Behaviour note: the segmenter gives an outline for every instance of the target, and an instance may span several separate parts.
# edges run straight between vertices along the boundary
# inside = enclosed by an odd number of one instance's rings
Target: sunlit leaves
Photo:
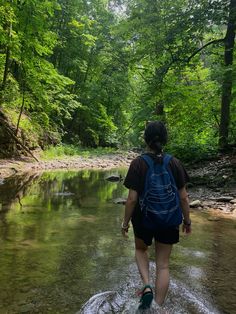
[[[98,0],[94,1],[74,0],[30,0],[28,1],[0,1],[0,74],[3,78],[6,55],[6,47],[10,49],[11,56],[6,89],[4,93],[5,103],[19,110],[24,93],[24,112],[40,123],[45,130],[55,132],[63,136],[63,140],[90,146],[106,145],[141,145],[140,135],[147,120],[164,119],[172,131],[171,140],[180,143],[194,143],[199,146],[212,142],[218,128],[219,108],[223,69],[223,41],[208,46],[203,50],[197,51],[211,40],[224,39],[229,0],[155,0],[120,0],[116,1]],[[235,87],[233,88],[232,126],[233,131],[235,123]]]

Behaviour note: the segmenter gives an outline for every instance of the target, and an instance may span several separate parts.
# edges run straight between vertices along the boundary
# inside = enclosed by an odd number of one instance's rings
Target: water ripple
[[[138,298],[134,296],[134,289],[139,286],[140,283],[138,275],[134,265],[132,264],[130,273],[131,278],[128,278],[127,283],[113,291],[107,291],[99,293],[93,296],[84,304],[82,308],[77,314],[102,314],[106,313],[109,314],[116,313],[129,314],[142,313],[137,310],[139,302]],[[156,313],[163,314],[221,314],[213,305],[210,301],[210,298],[205,292],[203,297],[199,291],[190,291],[186,285],[175,279],[171,279],[167,301],[164,307],[159,307],[154,301],[151,309],[141,312],[143,313],[152,314]],[[151,269],[151,273],[154,273],[155,266],[152,262]]]

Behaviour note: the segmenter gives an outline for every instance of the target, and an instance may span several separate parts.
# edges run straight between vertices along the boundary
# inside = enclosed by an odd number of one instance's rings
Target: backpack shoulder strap
[[[149,167],[150,168],[154,166],[154,160],[147,154],[142,154],[140,157],[145,160],[145,161]],[[164,154],[163,161],[164,166],[167,167],[167,166],[172,158],[173,158],[173,156],[169,154]]]
[[[144,160],[150,169],[152,169],[154,166],[154,162],[152,158],[147,154],[142,154],[140,157]]]
[[[165,167],[165,168],[168,172],[170,176],[173,186],[175,186],[176,190],[177,189],[175,179],[172,173],[171,169],[168,169],[168,165],[170,161],[170,160],[174,157],[168,154],[165,154],[164,156],[163,163]]]
[[[166,154],[165,154],[163,159],[163,163],[165,167],[167,167],[169,163],[172,158],[172,155]]]

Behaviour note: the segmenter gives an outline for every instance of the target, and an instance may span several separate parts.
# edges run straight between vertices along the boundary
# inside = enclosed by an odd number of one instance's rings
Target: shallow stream
[[[41,174],[27,174],[23,176],[6,179],[0,186],[0,313],[91,313],[134,313],[138,305],[138,299],[134,293],[142,286],[134,260],[132,230],[127,240],[120,235],[120,226],[123,213],[123,205],[115,204],[114,199],[126,196],[126,191],[121,182],[116,183],[105,180],[108,175],[116,173],[125,175],[125,168],[107,171],[72,171],[48,172]],[[236,313],[236,270],[235,266],[236,248],[236,221],[227,218],[209,219],[208,213],[192,212],[193,233],[189,238],[181,234],[181,241],[174,248],[171,260],[171,285],[165,308],[169,313]],[[156,265],[152,262],[150,271],[154,274]],[[151,261],[155,257],[151,249]],[[159,310],[154,308],[152,312],[157,314]]]

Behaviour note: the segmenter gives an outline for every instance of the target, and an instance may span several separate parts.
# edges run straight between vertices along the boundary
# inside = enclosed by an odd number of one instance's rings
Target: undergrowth
[[[72,145],[62,144],[56,146],[52,146],[42,152],[40,157],[44,160],[48,160],[58,158],[63,158],[67,156],[77,156],[88,157],[99,156],[109,154],[114,154],[118,152],[118,150],[114,148],[105,148],[101,147],[95,148],[84,148]]]

